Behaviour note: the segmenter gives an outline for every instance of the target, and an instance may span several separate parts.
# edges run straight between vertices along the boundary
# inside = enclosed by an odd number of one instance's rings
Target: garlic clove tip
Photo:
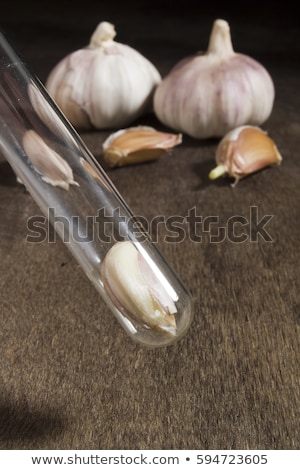
[[[209,179],[214,180],[226,174],[227,172],[227,168],[225,165],[221,164],[218,164],[214,169],[210,171],[209,175]]]

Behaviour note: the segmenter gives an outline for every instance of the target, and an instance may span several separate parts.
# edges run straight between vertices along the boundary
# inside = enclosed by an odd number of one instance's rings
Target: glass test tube
[[[54,102],[38,79],[31,73],[2,33],[0,34],[0,150],[38,205],[72,253],[113,313],[130,336],[138,342],[151,347],[168,345],[182,337],[189,328],[192,316],[191,297],[189,293],[142,229],[137,227],[134,216],[109,178]]]

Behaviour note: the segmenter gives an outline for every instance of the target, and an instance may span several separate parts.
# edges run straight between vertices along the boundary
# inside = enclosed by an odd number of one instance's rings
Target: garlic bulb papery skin
[[[143,324],[146,327],[167,335],[176,336],[177,330],[175,315],[177,313],[177,309],[173,300],[165,288],[131,241],[118,242],[110,248],[101,266],[101,276],[105,289],[115,306],[133,320]]]
[[[154,111],[161,122],[175,130],[183,132],[195,138],[223,137],[228,131],[239,126],[247,124],[260,126],[269,117],[273,108],[275,91],[273,81],[269,73],[260,63],[246,55],[234,52],[232,45],[229,24],[224,20],[219,19],[214,22],[207,52],[189,57],[178,63],[162,81],[155,91],[154,100]]]
[[[73,126],[79,129],[87,129],[94,128],[99,129],[118,128],[129,124],[145,113],[152,111],[152,103],[154,90],[161,80],[160,74],[154,65],[146,58],[137,51],[129,46],[113,41],[116,34],[113,24],[101,21],[91,38],[89,45],[68,55],[57,64],[50,73],[46,82],[46,87],[50,95],[56,102]]]
[[[267,134],[267,133],[258,127],[252,126],[241,126],[226,134],[220,142],[216,151],[216,157],[217,167],[212,170],[209,174],[209,178],[213,180],[225,174],[227,174],[235,179],[233,186],[235,186],[239,180],[250,174],[260,170],[268,166],[281,163],[282,157],[277,148],[274,142]]]
[[[103,144],[104,160],[112,167],[121,166],[145,162],[157,159],[163,154],[169,151],[174,147],[182,143],[182,135],[162,132],[158,131],[154,128],[149,126],[138,126],[120,130],[112,134],[105,140]]]

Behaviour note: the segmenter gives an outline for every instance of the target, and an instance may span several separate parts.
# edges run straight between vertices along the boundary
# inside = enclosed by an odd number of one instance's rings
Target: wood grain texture
[[[300,449],[300,384],[299,371],[300,349],[299,242],[299,168],[300,103],[299,32],[292,15],[285,17],[275,10],[268,20],[264,9],[261,17],[232,14],[223,10],[184,14],[162,12],[155,1],[151,11],[141,6],[125,16],[124,7],[97,5],[84,16],[78,8],[69,13],[64,4],[11,14],[11,7],[7,1],[1,23],[37,75],[44,80],[51,67],[65,54],[85,44],[95,25],[95,18],[113,20],[119,29],[118,40],[129,43],[147,55],[164,74],[180,58],[206,46],[208,33],[214,18],[222,13],[231,21],[236,49],[251,55],[264,63],[274,79],[276,95],[273,113],[264,127],[275,141],[284,159],[280,167],[266,169],[242,181],[233,189],[226,178],[212,184],[207,176],[214,164],[215,140],[199,141],[184,136],[182,145],[155,162],[106,171],[135,213],[151,220],[157,215],[186,217],[193,208],[201,218],[218,217],[219,222],[205,232],[201,223],[196,227],[202,240],[197,242],[185,223],[186,237],[179,243],[166,243],[165,238],[168,234],[166,227],[159,226],[157,244],[190,290],[194,300],[194,321],[186,337],[173,347],[149,351],[133,343],[125,334],[62,242],[34,244],[26,243],[28,217],[40,213],[30,195],[19,185],[4,158],[0,157],[0,449]],[[266,215],[272,216],[266,228],[273,241],[256,238],[255,216],[246,228],[248,237],[243,243],[234,243],[229,231],[223,241],[212,244],[212,237],[235,215],[251,220],[251,206],[259,220]],[[101,146],[109,132],[84,132],[81,137],[104,167]],[[155,117],[150,115],[138,122],[163,129]],[[179,24],[182,37],[178,38]]]

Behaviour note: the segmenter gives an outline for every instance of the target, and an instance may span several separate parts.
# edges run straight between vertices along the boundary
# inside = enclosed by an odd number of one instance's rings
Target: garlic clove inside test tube
[[[129,316],[140,321],[147,327],[172,336],[176,336],[176,323],[175,314],[177,310],[171,295],[169,295],[163,284],[151,269],[140,252],[138,252],[130,241],[116,243],[110,250],[103,261],[101,268],[102,278],[105,287],[111,298],[120,310],[125,310]]]
[[[166,346],[183,337],[190,326],[192,318],[192,307],[190,294],[145,232],[137,226],[135,217],[107,175],[84,144],[80,137],[50,97],[41,83],[29,71],[4,36],[0,33],[0,134],[0,150],[33,197],[43,214],[47,217],[101,296],[99,303],[99,316],[104,315],[104,300],[114,315],[131,338],[143,345],[153,347]]]

